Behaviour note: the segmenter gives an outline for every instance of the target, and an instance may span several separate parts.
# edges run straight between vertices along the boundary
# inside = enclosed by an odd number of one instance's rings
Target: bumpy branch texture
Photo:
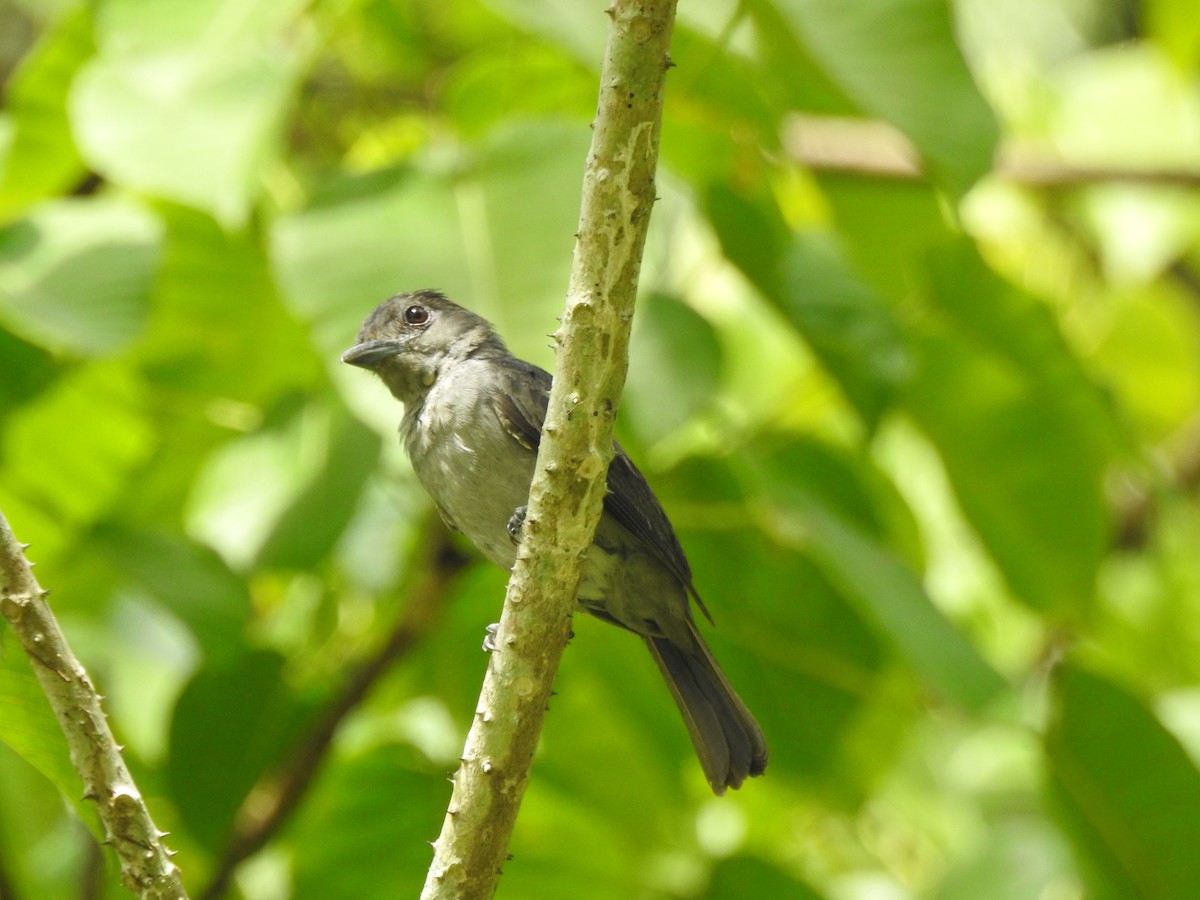
[[[16,540],[4,516],[0,512],[0,609],[19,639],[67,739],[72,763],[83,779],[86,797],[96,802],[107,840],[120,858],[123,883],[132,891],[146,900],[173,900],[186,897],[179,873],[124,762],[101,707],[100,698],[81,664],[74,656],[44,598],[46,594],[35,579],[21,544]]]
[[[569,631],[585,555],[601,512],[612,445],[613,420],[625,379],[629,333],[644,242],[653,203],[663,92],[675,7],[675,0],[618,0],[608,11],[610,22],[592,144],[586,163],[580,221],[565,312],[555,337],[558,347],[555,376],[518,558],[512,574],[490,664],[422,896],[426,898],[485,898],[493,895],[526,784],[554,678]]]

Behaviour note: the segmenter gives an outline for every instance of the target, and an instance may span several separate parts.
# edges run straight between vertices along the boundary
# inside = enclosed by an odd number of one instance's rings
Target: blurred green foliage
[[[1180,898],[1200,895],[1200,197],[1200,30],[1193,0],[882,0],[717,0],[681,4],[668,85],[661,175],[619,432],[674,519],[718,626],[707,633],[772,743],[768,775],[725,799],[710,796],[669,698],[639,642],[593,621],[576,622],[500,897]],[[375,381],[337,362],[367,311],[394,291],[437,286],[493,320],[516,352],[545,366],[566,283],[606,20],[602,3],[579,0],[6,0],[0,17],[0,507],[26,542],[70,639],[101,687],[128,759],[197,897],[332,709],[344,711],[310,788],[259,851],[233,870],[231,897],[413,897],[420,887],[483,670],[482,627],[497,618],[505,575],[476,560],[459,572],[394,437],[400,410]],[[55,725],[10,634],[0,636],[0,895],[21,899],[123,895]],[[358,703],[347,686],[421,597],[433,615]]]

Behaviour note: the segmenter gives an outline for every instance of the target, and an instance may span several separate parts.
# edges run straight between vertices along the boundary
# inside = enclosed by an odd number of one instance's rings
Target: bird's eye
[[[406,308],[404,312],[404,319],[407,325],[421,325],[426,323],[429,319],[429,311],[426,307],[419,305],[413,305]]]

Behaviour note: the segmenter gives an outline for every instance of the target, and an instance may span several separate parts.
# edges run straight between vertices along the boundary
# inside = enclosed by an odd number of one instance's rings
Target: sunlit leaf
[[[105,363],[77,370],[57,382],[7,424],[0,447],[0,506],[25,540],[34,543],[43,559],[50,560],[77,530],[95,522],[124,491],[136,468],[152,450],[156,436],[141,407],[141,385],[125,370]]]
[[[927,253],[951,240],[954,233],[936,188],[923,182],[865,178],[824,172],[819,178],[822,195],[831,208],[834,220],[857,272],[861,272],[871,285],[892,303],[901,302],[909,296],[914,284],[922,280]]]
[[[151,286],[158,260],[161,229],[156,219],[139,205],[117,199],[57,200],[35,207],[27,217],[0,229],[0,323],[35,344],[83,355],[101,355],[120,350],[139,334],[148,312]]]
[[[510,41],[497,42],[462,62],[454,71],[445,89],[445,103],[457,126],[469,135],[484,135],[490,129],[520,116],[539,117],[563,114],[584,120],[594,110],[596,91],[593,73],[566,55],[530,41],[523,35]]]
[[[908,355],[896,325],[882,300],[850,269],[833,244],[817,237],[793,233],[785,226],[779,213],[768,201],[753,202],[723,187],[715,187],[708,196],[708,213],[721,240],[724,252],[768,299],[792,322],[871,426],[885,409],[908,369]]]
[[[926,328],[921,335],[921,364],[906,396],[907,406],[937,446],[963,508],[1020,598],[1040,608],[1078,612],[1087,607],[1109,526],[1102,488],[1103,471],[1117,439],[1110,415],[1098,391],[1087,380],[1065,346],[1048,311],[1031,298],[1008,289],[979,263],[972,251],[948,251],[933,263],[933,297],[952,329]]]
[[[227,225],[243,224],[261,187],[261,169],[277,148],[284,112],[307,59],[309,34],[297,26],[285,40],[282,30],[298,4],[291,0],[261,0],[244,4],[213,0],[187,4],[185,16],[178,5],[165,3],[138,4],[126,1],[106,4],[98,28],[99,56],[82,70],[73,94],[72,117],[80,149],[88,163],[113,181],[208,211]]]
[[[1200,59],[1200,20],[1195,15],[1189,0],[1153,0],[1147,4],[1146,19],[1148,31],[1163,45],[1174,61],[1182,70],[1194,70]]]
[[[434,160],[416,169],[379,174],[334,186],[308,210],[279,222],[273,234],[276,265],[285,296],[299,315],[315,323],[318,344],[332,359],[349,346],[361,321],[375,305],[395,293],[434,286],[494,322],[516,354],[544,363],[567,281],[578,214],[577,201],[589,131],[584,124],[547,121],[516,123],[492,134],[455,172]]]
[[[276,523],[258,553],[256,565],[305,568],[313,566],[328,553],[345,529],[356,507],[366,481],[379,457],[380,443],[376,434],[353,418],[342,414],[331,424],[327,455],[322,469],[295,499]]]
[[[93,51],[90,16],[80,7],[66,15],[42,39],[36,50],[25,59],[6,87],[6,110],[12,125],[11,144],[0,168],[0,218],[56,191],[64,189],[82,175],[82,167],[71,136],[67,108],[67,96],[74,75]]]
[[[815,58],[819,60],[831,77],[867,114],[890,122],[907,133],[933,168],[954,190],[963,191],[989,168],[997,139],[997,122],[976,87],[956,43],[948,4],[941,0],[879,0],[866,4],[850,0],[780,0],[778,5]]]
[[[220,447],[194,479],[186,508],[188,532],[220,552],[230,564],[241,569],[250,565],[282,517],[321,470],[330,437],[328,412],[315,406],[295,412],[295,403],[290,403],[280,420]],[[357,472],[348,477],[361,477]]]
[[[580,9],[570,0],[535,0],[531,3],[524,0],[491,0],[493,6],[517,24],[558,45],[598,71],[601,60],[606,21],[601,15],[580,15]]]

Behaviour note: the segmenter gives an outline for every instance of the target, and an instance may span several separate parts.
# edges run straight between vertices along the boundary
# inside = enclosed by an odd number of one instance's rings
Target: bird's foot
[[[491,653],[498,652],[499,649],[496,644],[496,639],[499,627],[499,623],[493,623],[485,627],[485,637],[483,641],[482,648],[486,653]],[[574,639],[576,633],[572,630],[568,632],[568,642]]]
[[[497,651],[498,649],[495,643],[496,636],[499,628],[499,622],[487,625],[485,629],[486,634],[482,646],[483,651],[489,654]]]
[[[523,528],[527,513],[527,506],[523,505],[517,507],[507,524],[507,531],[513,544],[519,544],[522,538]]]

